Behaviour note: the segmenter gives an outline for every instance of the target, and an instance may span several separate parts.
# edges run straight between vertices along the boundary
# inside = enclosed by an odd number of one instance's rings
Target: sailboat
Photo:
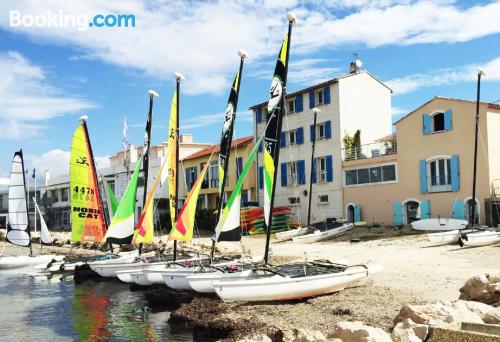
[[[285,96],[292,26],[297,21],[294,13],[288,13],[288,33],[285,37],[279,54],[271,87],[268,104],[267,125],[264,142],[264,205],[266,237],[264,264],[259,267],[254,268],[248,277],[237,277],[214,281],[213,286],[218,296],[225,301],[262,301],[287,300],[314,296],[331,293],[341,290],[355,282],[368,276],[368,267],[364,265],[349,266],[324,260],[311,262],[307,261],[302,262],[288,263],[277,266],[270,265],[268,260],[272,221],[272,210],[274,206],[276,170],[279,158],[279,142],[283,117],[285,109]]]
[[[35,267],[38,265],[46,265],[54,261],[59,261],[63,259],[63,256],[51,254],[43,255],[33,255],[27,207],[27,200],[23,153],[21,150],[14,153],[11,169],[8,195],[9,193],[9,208],[6,241],[14,245],[29,248],[29,255],[25,256],[19,255],[0,255],[0,269],[12,268]],[[43,225],[41,235],[42,239],[49,243],[52,240],[46,226],[44,230]]]

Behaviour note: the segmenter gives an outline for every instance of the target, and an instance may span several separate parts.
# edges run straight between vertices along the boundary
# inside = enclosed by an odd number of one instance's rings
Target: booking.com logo
[[[10,10],[10,27],[14,27],[61,28],[75,28],[79,31],[85,31],[89,28],[100,28],[104,27],[109,28],[120,27],[136,27],[135,15],[129,14],[109,14],[105,15],[101,14],[97,14],[92,17],[85,15],[66,14],[61,11],[56,12],[48,11],[44,14],[38,14],[34,15],[30,14],[23,14],[17,10]]]

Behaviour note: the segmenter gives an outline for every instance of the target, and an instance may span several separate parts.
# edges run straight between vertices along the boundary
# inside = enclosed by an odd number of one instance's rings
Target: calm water
[[[193,341],[192,332],[172,332],[167,321],[170,315],[168,311],[153,313],[149,306],[143,291],[130,291],[128,285],[114,282],[95,282],[75,285],[72,278],[62,279],[58,276],[51,279],[39,276],[7,275],[0,273],[0,335],[2,341],[93,341],[97,340],[118,341]]]

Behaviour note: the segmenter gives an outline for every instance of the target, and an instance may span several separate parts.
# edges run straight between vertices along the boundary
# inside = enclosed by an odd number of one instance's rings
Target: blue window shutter
[[[298,112],[302,112],[303,110],[303,94],[298,94],[296,98],[295,111]]]
[[[305,171],[305,160],[300,160],[297,162],[298,170],[298,184],[302,185],[305,184],[306,184]]]
[[[464,212],[464,201],[459,199],[455,199],[452,206],[452,218],[457,219],[462,219],[462,221],[465,217]]]
[[[309,108],[311,109],[315,107],[315,93],[314,91],[310,91],[309,94]]]
[[[330,139],[332,135],[331,130],[331,121],[329,120],[325,122],[325,137],[326,139]]]
[[[360,209],[359,205],[356,204],[354,207],[354,222],[360,222],[361,220]]]
[[[453,130],[452,129],[452,109],[448,110],[444,113],[444,129],[447,131]]]
[[[329,85],[324,88],[324,103],[326,104],[330,104],[331,100],[330,93],[330,85]]]
[[[258,108],[256,112],[256,119],[257,123],[263,122],[262,121],[262,108]]]
[[[287,185],[287,164],[285,163],[281,163],[281,185],[282,187],[286,187]]]
[[[315,127],[314,125],[310,125],[310,140],[312,143],[315,139]]]
[[[427,114],[425,114],[422,116],[423,120],[423,134],[425,135],[429,135],[431,132],[431,119],[429,115]]]
[[[423,219],[427,219],[431,218],[430,201],[431,200],[426,200],[421,203],[420,214],[420,218]]]
[[[286,132],[281,132],[280,137],[280,148],[286,147]]]
[[[186,168],[185,171],[185,178],[187,190],[189,191],[191,187],[190,182],[190,178],[189,176],[190,172],[190,168]]]
[[[450,167],[452,191],[456,192],[459,191],[460,187],[460,181],[459,160],[459,156],[455,155],[454,154],[451,158],[450,163]]]
[[[297,130],[297,144],[301,145],[302,144],[304,143],[304,132],[303,127],[299,127]]]
[[[259,182],[259,188],[262,189],[263,189],[263,167],[259,167],[259,172],[258,176]]]
[[[326,160],[327,182],[332,182],[333,180],[333,160],[332,155],[328,155],[327,157],[326,155]]]
[[[420,183],[420,189],[421,193],[427,193],[427,164],[425,160],[420,160],[419,163]]]
[[[316,173],[317,173],[316,169],[317,165],[316,159],[313,159],[313,163],[312,167],[313,167],[312,173],[312,177],[311,181],[312,183],[316,183],[317,181],[317,177]]]
[[[395,225],[399,225],[403,224],[403,215],[402,204],[399,202],[394,202],[393,205],[393,213],[394,223]]]

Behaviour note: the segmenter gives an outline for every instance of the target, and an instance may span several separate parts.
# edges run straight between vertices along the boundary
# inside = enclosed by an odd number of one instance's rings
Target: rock
[[[496,283],[500,282],[500,271],[498,271],[494,273],[487,274],[486,277],[490,283]]]
[[[272,342],[272,339],[270,338],[266,335],[256,335],[251,337],[242,339],[237,341],[238,342]]]
[[[397,324],[394,328],[391,336],[394,342],[419,342],[424,341],[427,336],[429,332],[429,326],[422,324],[415,324],[412,320],[408,318]]]
[[[319,331],[310,330],[304,329],[295,329],[294,332],[295,338],[290,341],[297,342],[314,342],[325,341],[326,339],[325,335],[324,335]]]
[[[475,276],[467,280],[463,287],[460,290],[461,293],[459,299],[476,301],[488,304],[494,304],[500,301],[500,273],[493,274],[483,275],[479,276]]]
[[[464,307],[480,316],[484,323],[491,324],[500,324],[500,308],[496,308],[492,306],[483,303],[472,301],[467,301],[459,300],[454,303],[454,307]]]
[[[364,323],[359,321],[353,322],[340,322],[334,325],[334,332],[328,337],[341,339],[342,341],[349,342],[392,342],[391,338],[383,329],[377,328],[365,325]]]

